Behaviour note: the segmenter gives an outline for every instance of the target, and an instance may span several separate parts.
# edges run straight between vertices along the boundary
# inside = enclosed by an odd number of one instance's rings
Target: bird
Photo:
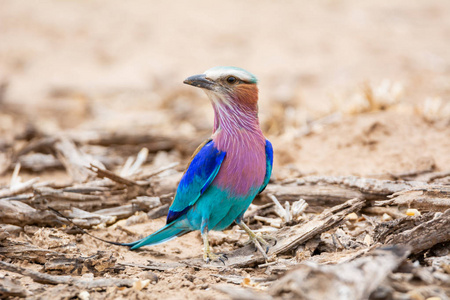
[[[269,248],[269,242],[261,236],[255,234],[243,221],[243,215],[255,197],[265,189],[271,177],[273,162],[273,149],[271,143],[265,138],[259,125],[258,112],[258,95],[257,78],[251,73],[241,68],[220,66],[209,69],[203,73],[186,78],[183,83],[202,89],[210,100],[214,113],[214,123],[211,137],[201,144],[193,154],[178,186],[167,216],[166,225],[152,234],[135,242],[125,244],[133,250],[144,246],[160,244],[195,230],[200,230],[204,246],[203,258],[206,263],[219,260],[223,262],[228,258],[222,254],[215,254],[210,246],[208,236],[209,230],[222,231],[235,222],[248,234],[249,238],[266,259]]]

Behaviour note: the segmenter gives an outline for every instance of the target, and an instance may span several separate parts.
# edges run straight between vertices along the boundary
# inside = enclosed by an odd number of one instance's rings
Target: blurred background
[[[450,1],[427,1],[392,0],[388,1],[256,1],[95,1],[25,1],[3,0],[0,4],[0,153],[0,165],[9,150],[21,148],[18,141],[31,132],[42,136],[71,133],[83,134],[101,132],[154,134],[197,143],[211,133],[213,114],[209,102],[202,92],[182,83],[185,78],[219,65],[237,66],[247,69],[259,78],[260,96],[260,117],[262,128],[275,147],[275,176],[280,179],[293,175],[322,174],[358,175],[389,178],[399,173],[432,170],[448,170],[450,160]],[[187,160],[190,145],[185,154],[181,149],[172,150],[166,160]]]

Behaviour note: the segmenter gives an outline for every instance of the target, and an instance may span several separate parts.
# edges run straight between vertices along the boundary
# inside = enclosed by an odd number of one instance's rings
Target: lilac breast
[[[220,150],[226,152],[226,156],[216,177],[213,182],[213,184],[235,196],[247,196],[262,185],[264,180],[266,168],[265,139],[261,132],[241,132],[231,135],[225,132],[221,132],[213,138],[216,147]]]

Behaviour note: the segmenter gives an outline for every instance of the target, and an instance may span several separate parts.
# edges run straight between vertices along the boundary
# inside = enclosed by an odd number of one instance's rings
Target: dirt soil
[[[145,168],[154,170],[174,162],[181,162],[176,169],[179,175],[196,144],[209,135],[213,120],[212,109],[204,93],[182,83],[185,78],[217,65],[232,65],[247,69],[259,77],[261,125],[275,152],[273,182],[309,175],[354,175],[382,179],[396,179],[407,173],[450,171],[450,1],[384,1],[237,1],[215,2],[203,0],[189,1],[27,1],[2,0],[0,8],[0,150],[13,143],[16,150],[25,145],[16,137],[38,132],[40,137],[91,132],[148,133],[182,139],[186,146],[150,154]],[[17,235],[16,240],[64,253],[87,257],[101,251],[114,256],[119,262],[146,265],[148,261],[169,264],[166,269],[146,271],[131,265],[108,275],[113,277],[151,279],[150,285],[142,290],[115,287],[89,290],[91,299],[227,299],[226,295],[211,287],[218,283],[235,285],[213,275],[222,274],[256,278],[264,275],[264,268],[236,268],[231,270],[220,266],[205,268],[182,267],[170,264],[202,256],[202,243],[199,233],[194,232],[161,245],[134,252],[122,247],[105,244],[86,235],[30,225]],[[127,241],[153,232],[165,224],[165,216],[152,220],[144,217],[134,223],[89,229],[91,234],[114,241]],[[26,277],[8,273],[40,299],[80,297],[80,290],[74,286],[38,284]],[[233,227],[222,233],[213,233],[213,244],[218,252],[238,249],[248,238]],[[23,170],[20,175],[23,181],[39,176],[40,180],[66,184],[72,180],[62,167],[38,172]],[[136,150],[108,148],[121,154],[111,170],[117,170]],[[11,167],[0,178],[0,186],[8,185],[13,172]],[[23,261],[20,266],[40,271],[43,265]],[[0,166],[8,155],[4,151],[0,156]],[[86,149],[95,156],[96,147]],[[83,271],[84,277],[94,276],[89,272]]]

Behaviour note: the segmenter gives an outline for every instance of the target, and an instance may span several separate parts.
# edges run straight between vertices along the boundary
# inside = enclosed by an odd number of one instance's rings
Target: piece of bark
[[[32,154],[23,155],[19,157],[18,162],[22,165],[22,169],[29,170],[33,172],[41,172],[47,169],[62,169],[63,167],[62,163],[54,156],[50,154],[36,153],[30,153]]]
[[[392,236],[397,234],[411,229],[417,226],[430,220],[434,217],[434,213],[430,212],[419,216],[406,216],[402,218],[390,221],[379,223],[375,225],[374,232],[374,241],[384,244],[388,236]]]
[[[69,257],[66,255],[53,255],[53,257],[47,257],[44,267],[45,272],[53,274],[70,274],[81,275],[87,273],[92,273],[96,276],[103,274],[109,270],[113,270],[116,265],[117,259],[112,254],[105,251],[98,251],[97,253],[91,256],[87,257],[78,256],[76,257]]]
[[[139,268],[144,270],[148,270],[165,271],[169,269],[173,269],[182,267],[186,267],[186,264],[178,263],[163,263],[147,261],[150,263],[147,265],[138,264],[126,263],[120,263],[119,261],[118,265]]]
[[[323,211],[322,213],[311,220],[301,224],[291,227],[286,227],[278,232],[279,236],[283,237],[283,240],[278,242],[269,252],[269,255],[271,252],[277,254],[286,252],[293,248],[299,244],[302,243],[320,233],[327,231],[338,224],[350,213],[359,211],[366,201],[362,199],[356,198],[348,201],[342,204]]]
[[[135,207],[136,211],[142,211],[147,212],[153,208],[161,206],[161,201],[159,197],[140,196],[135,199],[131,200],[132,205]]]
[[[151,219],[156,219],[163,216],[166,216],[168,213],[170,206],[169,204],[165,204],[161,206],[153,209],[147,213],[148,218]]]
[[[445,178],[450,176],[450,171],[446,170],[448,171],[432,172],[423,174],[416,177],[416,180],[430,183],[438,181],[441,179]]]
[[[16,283],[11,280],[7,278],[1,278],[0,276],[0,298],[3,299],[8,299],[11,297],[18,297],[22,298],[24,297],[31,296],[31,293],[29,292],[22,286],[18,283]]]
[[[93,176],[93,173],[87,168],[93,164],[99,168],[105,169],[104,165],[99,161],[92,156],[85,153],[75,145],[75,143],[67,138],[60,137],[54,145],[56,152],[57,157],[61,162],[64,166],[66,170],[73,180],[77,182],[85,182],[89,178]]]
[[[411,218],[415,226],[407,228],[406,226],[401,226],[402,223],[399,223],[400,230],[398,229],[392,232],[392,230],[387,233],[381,234],[379,230],[375,229],[376,235],[376,239],[386,244],[397,245],[397,244],[410,246],[412,253],[418,253],[428,249],[437,244],[450,241],[450,208],[443,213],[428,213],[427,215]]]
[[[120,176],[116,174],[115,173],[105,169],[106,168],[101,168],[91,164],[91,165],[87,167],[90,170],[95,173],[97,177],[101,179],[106,178],[107,178],[117,183],[122,184],[129,186],[138,185],[138,183]]]
[[[37,224],[40,225],[51,225],[49,226],[62,225],[63,220],[52,213],[48,211],[44,210],[38,210],[20,201],[10,200],[0,200],[0,223],[10,224],[20,226]]]
[[[296,180],[294,183],[284,184],[269,184],[261,195],[261,199],[266,202],[271,202],[267,194],[272,194],[282,203],[286,201],[292,202],[297,201],[301,198],[305,200],[309,205],[306,212],[320,212],[325,208],[340,204],[351,198],[364,198],[367,200],[378,200],[395,193],[416,188],[418,189],[427,186],[427,182],[411,181],[395,181],[356,177],[357,176],[308,176]]]
[[[159,207],[161,204],[159,197],[152,197],[142,196],[130,201],[133,203],[129,204],[110,208],[102,209],[92,213],[104,216],[113,216],[119,219],[123,219],[129,217],[138,211],[142,211],[147,212],[156,207]]]
[[[33,245],[26,244],[24,245],[5,245],[0,248],[0,257],[6,257],[12,259],[17,259],[22,261],[25,260],[36,263],[43,264],[46,262],[46,255],[49,254],[54,255],[58,255],[58,253],[54,251],[40,248]]]
[[[126,204],[128,205],[117,206],[115,207],[98,210],[93,212],[95,214],[105,216],[112,216],[117,218],[118,220],[121,219],[127,218],[134,214],[137,211],[132,204]]]
[[[390,195],[397,192],[427,185],[427,182],[409,181],[398,181],[382,180],[370,178],[365,178],[354,176],[308,176],[298,180],[297,183],[304,184],[323,184],[336,185],[361,192],[367,199],[376,199],[382,196]]]
[[[58,138],[54,136],[47,136],[49,137],[44,137],[36,139],[35,139],[24,145],[21,149],[16,152],[15,157],[18,158],[31,152],[42,153],[52,153],[54,148],[54,144],[58,141]]]
[[[333,265],[321,265],[310,262],[302,263],[297,269],[293,270],[275,282],[267,289],[265,294],[258,293],[252,290],[230,286],[226,288],[222,285],[213,287],[225,293],[233,299],[258,299],[262,296],[266,299],[301,299],[305,300],[326,299],[335,299],[339,300],[356,299],[368,299],[370,295],[387,276],[409,255],[409,247],[399,246],[376,249],[368,255],[349,262]]]
[[[15,235],[23,231],[22,227],[17,226],[8,224],[0,224],[0,242],[2,241],[11,235]]]
[[[49,206],[57,210],[62,210],[69,209],[73,207],[88,211],[92,211],[107,207],[112,207],[124,204],[126,202],[139,196],[147,194],[147,190],[143,187],[136,187],[118,186],[114,184],[110,184],[108,187],[102,186],[94,186],[91,181],[91,184],[74,188],[59,189],[55,189],[48,187],[36,187],[34,190],[35,195],[30,202],[31,205],[37,208],[44,209]]]
[[[169,150],[173,149],[176,140],[170,137],[151,135],[153,134],[141,134],[133,132],[97,132],[99,131],[81,132],[71,133],[70,137],[74,140],[81,143],[85,144],[106,146],[117,145],[139,145],[142,149],[142,144],[154,143],[156,144],[160,143],[160,147],[150,147],[148,151],[152,152],[156,150],[158,151]]]
[[[397,205],[401,207],[409,208],[413,208],[417,209],[421,211],[438,211],[443,212],[450,208],[450,186],[438,185],[429,185],[419,188],[415,188],[408,190],[398,192],[394,194],[392,199],[381,201],[376,201],[374,205],[380,206],[391,205]]]
[[[377,287],[409,254],[409,249],[406,247],[397,247],[378,248],[368,255],[343,264],[331,265],[303,264],[297,269],[289,273],[271,286],[268,291],[272,296],[279,297],[286,299],[368,299],[370,295]]]
[[[39,178],[34,178],[22,183],[20,183],[6,189],[4,189],[0,190],[0,199],[2,198],[6,198],[26,192],[32,189],[33,185],[39,181]]]
[[[170,164],[169,164],[149,173],[143,174],[134,175],[135,180],[148,180],[148,179],[157,175],[163,172],[174,168],[179,165],[179,162],[175,162]]]
[[[229,283],[237,284],[238,285],[242,283],[247,277],[235,275],[225,275],[215,274],[211,274],[211,276],[222,279]],[[256,283],[266,283],[274,280],[275,279],[262,278],[252,277],[251,280],[251,282]]]
[[[349,199],[362,197],[362,195],[359,191],[355,191],[350,189],[342,188],[338,186],[303,185],[291,185],[269,184],[261,195],[262,200],[265,202],[272,202],[268,196],[270,193],[278,199],[280,203],[284,203],[285,201],[294,202],[299,200],[300,198],[305,200],[308,204],[307,212],[319,212],[326,208],[341,204]]]
[[[88,289],[93,288],[97,288],[113,286],[121,286],[132,287],[134,280],[127,279],[109,278],[89,279],[85,279],[69,276],[68,275],[64,276],[51,275],[42,273],[28,269],[24,268],[2,261],[0,261],[0,269],[11,272],[17,273],[31,278],[36,282],[46,284],[63,284],[74,285],[79,287]]]
[[[87,212],[83,210],[74,207],[71,211],[65,213],[64,215],[71,219],[72,222],[76,225],[83,228],[88,228],[102,224],[110,225],[115,222],[117,218],[113,216],[106,216],[98,214]]]

